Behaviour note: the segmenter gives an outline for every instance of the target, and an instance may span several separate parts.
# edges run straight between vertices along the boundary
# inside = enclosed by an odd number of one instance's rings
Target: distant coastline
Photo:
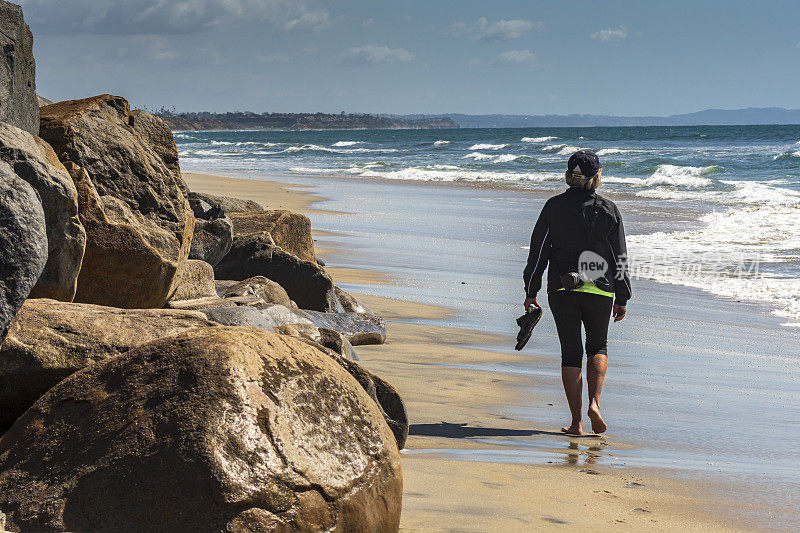
[[[455,113],[436,115],[403,115],[304,113],[270,113],[234,112],[222,113],[200,112],[185,112],[179,113],[162,109],[153,113],[166,121],[173,131],[229,130],[338,130],[497,128],[582,127],[713,126],[760,125],[785,125],[800,124],[800,109],[768,108],[749,108],[734,110],[711,109],[690,113],[665,116],[623,116],[578,114],[562,115],[525,115],[493,114],[475,115]]]
[[[161,110],[157,114],[175,131],[226,130],[298,130],[407,129],[448,129],[459,128],[458,124],[448,117],[440,116],[428,116],[413,118],[392,117],[364,114],[291,113],[265,113],[259,114],[247,112],[213,113],[207,112],[177,113]]]

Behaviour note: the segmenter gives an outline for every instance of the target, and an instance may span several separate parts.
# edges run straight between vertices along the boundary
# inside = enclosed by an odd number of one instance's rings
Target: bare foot
[[[588,412],[588,416],[591,421],[592,431],[597,434],[605,432],[607,430],[607,426],[602,417],[599,410],[599,406],[595,403],[591,403],[589,407]]]
[[[567,434],[578,436],[583,435],[582,422],[579,423],[570,425],[571,426],[565,426],[561,428],[561,431]]]

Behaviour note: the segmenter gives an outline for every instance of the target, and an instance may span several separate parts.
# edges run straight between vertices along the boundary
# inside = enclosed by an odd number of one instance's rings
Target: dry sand
[[[529,531],[533,530],[706,531],[743,530],[735,519],[748,504],[715,500],[713,487],[700,482],[681,481],[659,476],[657,472],[594,465],[592,451],[601,449],[606,439],[589,437],[570,439],[559,435],[566,446],[553,452],[553,465],[516,464],[459,460],[447,451],[469,452],[473,449],[494,447],[476,437],[520,434],[526,439],[555,439],[553,428],[538,428],[515,419],[507,413],[513,406],[542,400],[521,395],[520,385],[531,385],[532,378],[447,366],[457,364],[531,364],[531,359],[479,349],[508,340],[474,331],[410,323],[419,320],[446,320],[450,309],[361,295],[360,300],[389,321],[387,344],[358,348],[363,365],[392,382],[405,399],[413,430],[403,454],[404,495],[401,531]],[[255,200],[268,208],[314,213],[311,204],[320,198],[294,185],[265,181],[222,178],[200,174],[184,174],[191,190]],[[380,273],[339,268],[330,271],[338,282],[381,284],[394,282]]]

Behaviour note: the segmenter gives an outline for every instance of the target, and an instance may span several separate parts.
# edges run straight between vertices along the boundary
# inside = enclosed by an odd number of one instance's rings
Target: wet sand
[[[491,350],[509,338],[466,329],[443,327],[453,315],[452,309],[360,294],[360,300],[389,321],[387,344],[358,348],[363,365],[395,384],[406,402],[412,425],[407,447],[403,452],[404,497],[401,529],[407,531],[511,531],[559,529],[576,530],[588,529],[684,531],[744,530],[736,518],[754,510],[751,503],[721,499],[717,486],[699,479],[687,481],[660,475],[658,468],[618,468],[610,466],[608,449],[624,450],[627,445],[598,437],[570,438],[514,415],[518,408],[533,404],[553,409],[553,377],[490,371],[505,367],[530,367],[537,358]],[[268,181],[246,180],[186,174],[189,189],[255,200],[268,208],[287,208],[312,214],[311,204],[319,198],[299,187]],[[369,285],[394,284],[392,277],[375,270],[332,268],[331,272],[336,282]],[[516,440],[525,440],[525,454],[515,444]],[[334,254],[336,246],[326,243],[328,253]],[[497,453],[506,456],[502,461],[491,460]]]

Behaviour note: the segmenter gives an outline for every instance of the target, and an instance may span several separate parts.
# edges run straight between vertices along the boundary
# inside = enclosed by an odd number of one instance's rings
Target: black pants
[[[588,358],[597,354],[607,354],[607,336],[610,317],[613,304],[613,298],[603,295],[571,291],[555,291],[548,294],[550,308],[555,320],[561,346],[562,358],[562,367],[582,367],[583,349],[581,339],[581,322],[586,332],[585,348]]]

